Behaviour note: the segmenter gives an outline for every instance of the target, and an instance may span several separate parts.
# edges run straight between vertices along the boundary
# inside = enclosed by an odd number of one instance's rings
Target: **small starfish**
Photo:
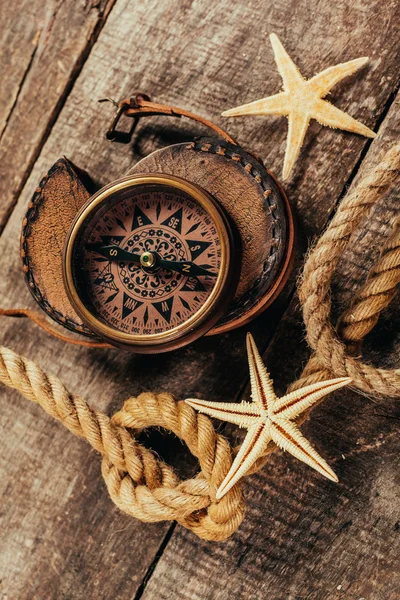
[[[352,74],[368,62],[368,57],[360,58],[328,68],[316,75],[311,80],[305,80],[297,67],[288,55],[276,34],[271,34],[270,38],[279,72],[283,80],[284,91],[280,93],[223,112],[221,116],[230,117],[249,115],[272,115],[287,116],[289,121],[288,137],[283,170],[283,180],[288,178],[297,159],[311,118],[315,119],[323,125],[356,133],[372,138],[377,137],[375,133],[367,127],[326,101],[322,100],[329,92],[332,87],[342,79]]]
[[[278,446],[313,468],[332,481],[337,482],[338,478],[326,462],[303,436],[297,426],[292,421],[305,410],[326,395],[350,383],[351,378],[338,378],[310,385],[279,398],[275,394],[272,381],[259,353],[252,336],[248,332],[246,341],[250,374],[252,402],[232,403],[211,402],[195,399],[184,400],[192,407],[211,416],[248,429],[245,439],[227,475],[217,491],[216,498],[221,499],[265,452],[268,445],[272,440]]]

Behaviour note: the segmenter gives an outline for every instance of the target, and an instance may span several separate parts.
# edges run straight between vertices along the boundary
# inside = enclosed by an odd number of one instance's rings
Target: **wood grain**
[[[78,4],[53,0],[44,2],[27,0],[3,3],[0,13],[0,71],[2,78],[0,93],[0,184],[2,191],[0,210],[0,232],[4,226],[34,163],[69,92],[114,3],[114,0],[89,1]]]
[[[262,473],[252,478],[248,518],[240,531],[225,546],[204,544],[181,530],[173,536],[146,587],[141,583],[164,540],[169,525],[144,525],[120,515],[109,500],[100,478],[99,458],[83,444],[13,392],[1,390],[1,430],[0,487],[3,498],[0,527],[5,539],[0,552],[0,590],[10,598],[134,598],[136,593],[150,598],[253,597],[325,599],[332,586],[331,570],[350,580],[376,576],[379,594],[386,587],[393,564],[392,486],[376,499],[365,482],[370,474],[378,492],[394,465],[393,437],[378,449],[373,433],[365,432],[370,449],[351,455],[354,476],[343,489],[333,488],[285,457],[277,457]],[[106,142],[103,137],[113,108],[95,101],[103,96],[123,97],[140,88],[158,100],[192,109],[227,126],[218,116],[222,110],[278,91],[282,86],[266,35],[275,30],[306,76],[333,64],[368,54],[372,60],[362,73],[339,85],[330,100],[371,127],[378,126],[398,82],[398,5],[394,2],[344,2],[265,2],[257,0],[245,3],[151,0],[133,5],[127,0],[117,0],[73,87],[61,101],[62,107],[0,239],[0,297],[3,307],[32,305],[21,274],[18,253],[20,224],[28,202],[41,177],[62,153],[90,173],[101,185],[123,174],[137,159],[160,146],[189,139],[201,129],[162,119],[141,123],[133,149]],[[113,413],[127,396],[148,389],[166,389],[180,396],[197,395],[217,400],[236,397],[247,381],[243,331],[202,340],[183,350],[149,360],[112,350],[89,350],[67,347],[26,322],[1,320],[1,342],[35,360],[89,400],[93,407]],[[312,125],[293,179],[287,189],[306,235],[312,236],[321,230],[368,143],[359,137]],[[265,159],[267,167],[279,173],[284,155],[286,121],[257,119],[232,120],[231,134]],[[273,365],[274,374],[282,373],[282,384],[300,368],[302,327],[298,314],[292,312],[283,324],[284,332],[274,346],[279,367]],[[322,407],[308,434],[317,440],[319,426],[330,431],[318,447],[328,459],[339,455],[349,435],[348,448],[358,448],[349,429],[331,426],[337,418]],[[145,440],[186,473],[195,469],[181,445],[165,435],[153,434]],[[261,347],[266,347],[278,324],[284,305],[279,303],[249,327]],[[378,416],[376,421],[387,436],[393,431],[396,421]],[[363,534],[356,551],[349,541],[341,558],[339,540],[348,540]],[[17,168],[17,175],[22,183],[30,170],[30,165]],[[1,162],[2,177],[9,182],[10,163]],[[341,399],[337,411],[346,417],[349,409]],[[20,150],[15,138],[6,155]],[[356,410],[363,405],[360,396],[351,400]],[[367,535],[359,532],[362,520],[368,522]],[[282,356],[296,358],[282,369]],[[370,551],[372,541],[380,545],[379,555]],[[348,506],[357,526],[348,526]],[[71,35],[82,35],[75,24],[71,24]],[[311,503],[310,515],[303,516],[306,501]],[[376,537],[372,527],[379,518]]]

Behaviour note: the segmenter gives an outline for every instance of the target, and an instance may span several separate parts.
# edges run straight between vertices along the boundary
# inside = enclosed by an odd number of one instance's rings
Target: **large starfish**
[[[297,67],[288,55],[276,34],[271,34],[270,38],[279,72],[282,78],[284,91],[280,93],[223,112],[221,116],[232,117],[247,115],[272,115],[287,116],[289,121],[288,137],[283,170],[283,180],[288,178],[299,155],[310,119],[315,119],[323,125],[356,133],[372,138],[377,135],[370,129],[323,99],[337,82],[353,73],[368,62],[368,57],[360,58],[328,68],[309,80],[305,80]]]
[[[258,351],[252,335],[247,333],[247,349],[250,374],[252,402],[232,403],[222,403],[191,399],[185,400],[189,405],[203,413],[248,429],[245,439],[227,475],[217,491],[216,498],[221,499],[252,466],[256,460],[264,454],[268,444],[272,441],[281,448],[287,451],[336,483],[338,478],[326,462],[303,436],[293,420],[305,410],[326,395],[350,383],[351,378],[338,378],[310,385],[279,398],[275,394],[272,381]]]

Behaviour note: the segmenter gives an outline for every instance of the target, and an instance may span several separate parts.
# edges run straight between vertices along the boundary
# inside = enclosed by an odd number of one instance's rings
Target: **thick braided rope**
[[[28,399],[37,403],[51,416],[61,421],[66,428],[79,437],[86,439],[92,447],[103,455],[102,472],[111,498],[121,510],[143,521],[176,520],[202,538],[210,540],[224,540],[233,533],[242,521],[244,509],[240,488],[236,487],[220,501],[215,501],[215,493],[228,471],[232,462],[230,446],[224,438],[216,433],[209,418],[196,412],[184,402],[176,402],[171,395],[146,393],[126,401],[122,410],[115,414],[111,419],[104,413],[92,410],[83,398],[71,394],[57,378],[45,373],[34,363],[0,345],[0,382],[16,389]],[[126,429],[131,428],[137,433],[150,426],[163,427],[172,431],[188,445],[190,451],[199,459],[201,471],[197,477],[182,482],[178,479],[172,468],[136,441]]]
[[[374,368],[348,356],[348,349],[337,336],[330,321],[330,280],[337,263],[360,219],[378,199],[382,193],[390,191],[392,196],[398,197],[398,190],[391,190],[398,176],[400,164],[400,144],[391,149],[370,176],[362,181],[356,189],[344,199],[330,225],[308,257],[301,280],[300,297],[302,304],[308,339],[314,350],[300,378],[289,386],[288,392],[338,376],[352,376],[355,386],[373,395],[380,394],[395,396],[400,396],[400,370],[393,371]],[[353,329],[344,332],[343,339],[361,343],[377,322],[380,312],[390,304],[400,279],[399,218],[394,225],[394,230],[383,249],[377,262],[373,266],[365,283],[355,297],[350,307],[343,314],[339,321],[347,323],[359,318],[360,324],[357,330]],[[266,449],[264,454],[252,467],[248,475],[256,472],[264,466],[272,452],[278,449],[272,441]],[[297,425],[301,425],[309,416],[311,409],[301,414],[297,421]],[[323,354],[320,351],[326,343]]]
[[[364,392],[373,395],[400,396],[400,370],[394,370],[375,368],[347,354],[346,345],[340,340],[331,323],[330,281],[336,265],[347,245],[351,235],[361,218],[366,215],[380,196],[390,190],[400,173],[400,146],[398,145],[388,151],[380,164],[343,199],[330,225],[309,255],[304,268],[303,276],[299,289],[299,295],[302,306],[308,341],[315,354],[302,376],[291,388],[296,389],[313,381],[320,381],[325,374],[334,373],[335,377],[348,376],[353,379],[353,385]],[[397,280],[397,273],[388,270],[388,277]],[[379,283],[384,287],[388,283],[381,277]],[[370,304],[375,305],[375,295],[369,298]],[[374,294],[378,291],[375,287]]]
[[[393,233],[389,237],[386,244],[382,249],[378,261],[372,266],[365,282],[352,301],[350,307],[343,312],[338,321],[340,338],[346,343],[346,350],[352,354],[359,352],[364,338],[374,327],[382,310],[388,307],[400,282],[400,218],[395,220]],[[290,391],[328,379],[333,375],[331,370],[326,368],[322,365],[318,355],[314,352],[310,358],[300,378],[290,386]]]
[[[348,345],[353,344],[356,350],[359,345],[376,324],[380,314],[391,302],[396,291],[397,286],[400,282],[400,217],[395,221],[394,230],[382,251],[378,260],[371,269],[366,280],[349,307],[341,316],[339,332],[341,337]],[[396,192],[400,199],[400,185]]]

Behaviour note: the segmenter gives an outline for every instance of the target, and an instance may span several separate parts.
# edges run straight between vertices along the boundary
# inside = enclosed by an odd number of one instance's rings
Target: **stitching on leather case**
[[[230,311],[225,313],[218,324],[223,324],[237,316],[238,312],[246,310],[251,305],[256,304],[260,291],[268,276],[274,267],[278,268],[285,258],[285,254],[286,240],[282,240],[282,233],[287,230],[283,225],[280,216],[275,213],[277,206],[275,199],[272,196],[279,194],[279,190],[274,190],[275,184],[265,168],[260,164],[259,166],[265,170],[268,179],[260,173],[256,159],[252,162],[241,154],[240,151],[245,152],[240,147],[228,146],[201,141],[194,141],[187,145],[187,149],[192,149],[199,152],[205,152],[223,156],[240,164],[262,189],[265,201],[269,209],[270,214],[275,223],[273,230],[273,242],[271,246],[270,254],[264,263],[262,273],[255,281],[253,286]],[[268,287],[263,291],[263,295],[267,293],[274,283],[274,278],[272,278]],[[281,256],[278,257],[279,249]]]
[[[273,230],[273,241],[271,245],[270,254],[264,263],[262,273],[255,281],[253,286],[230,311],[225,313],[220,322],[222,324],[237,316],[238,312],[244,311],[256,303],[260,294],[260,291],[272,270],[277,269],[284,259],[285,253],[285,242],[282,238],[282,233],[287,230],[280,216],[276,214],[277,205],[274,196],[279,193],[273,181],[265,168],[257,164],[256,159],[252,162],[241,154],[243,150],[239,147],[206,142],[202,141],[193,141],[185,147],[200,152],[206,152],[222,156],[240,164],[262,189],[264,198],[270,214],[275,223]],[[43,189],[49,178],[59,169],[66,168],[71,175],[72,171],[68,159],[59,159],[42,179],[31,200],[23,223],[21,239],[21,255],[25,277],[29,289],[34,299],[53,320],[72,331],[90,337],[95,337],[89,329],[70,318],[65,316],[51,305],[41,292],[34,278],[28,250],[28,241],[31,231],[31,225],[37,217],[39,208],[43,200]],[[273,283],[274,278],[270,279],[269,286],[261,293],[266,294]],[[266,176],[259,171],[259,166],[265,171]]]
[[[32,224],[38,216],[38,211],[43,201],[43,189],[48,180],[57,170],[66,168],[71,175],[72,171],[67,159],[59,159],[42,179],[37,187],[29,204],[23,223],[21,238],[21,252],[22,266],[26,282],[33,297],[43,310],[55,321],[61,325],[72,331],[92,338],[95,337],[91,331],[84,326],[65,316],[51,305],[43,295],[34,278],[28,247],[28,240],[30,236]]]

